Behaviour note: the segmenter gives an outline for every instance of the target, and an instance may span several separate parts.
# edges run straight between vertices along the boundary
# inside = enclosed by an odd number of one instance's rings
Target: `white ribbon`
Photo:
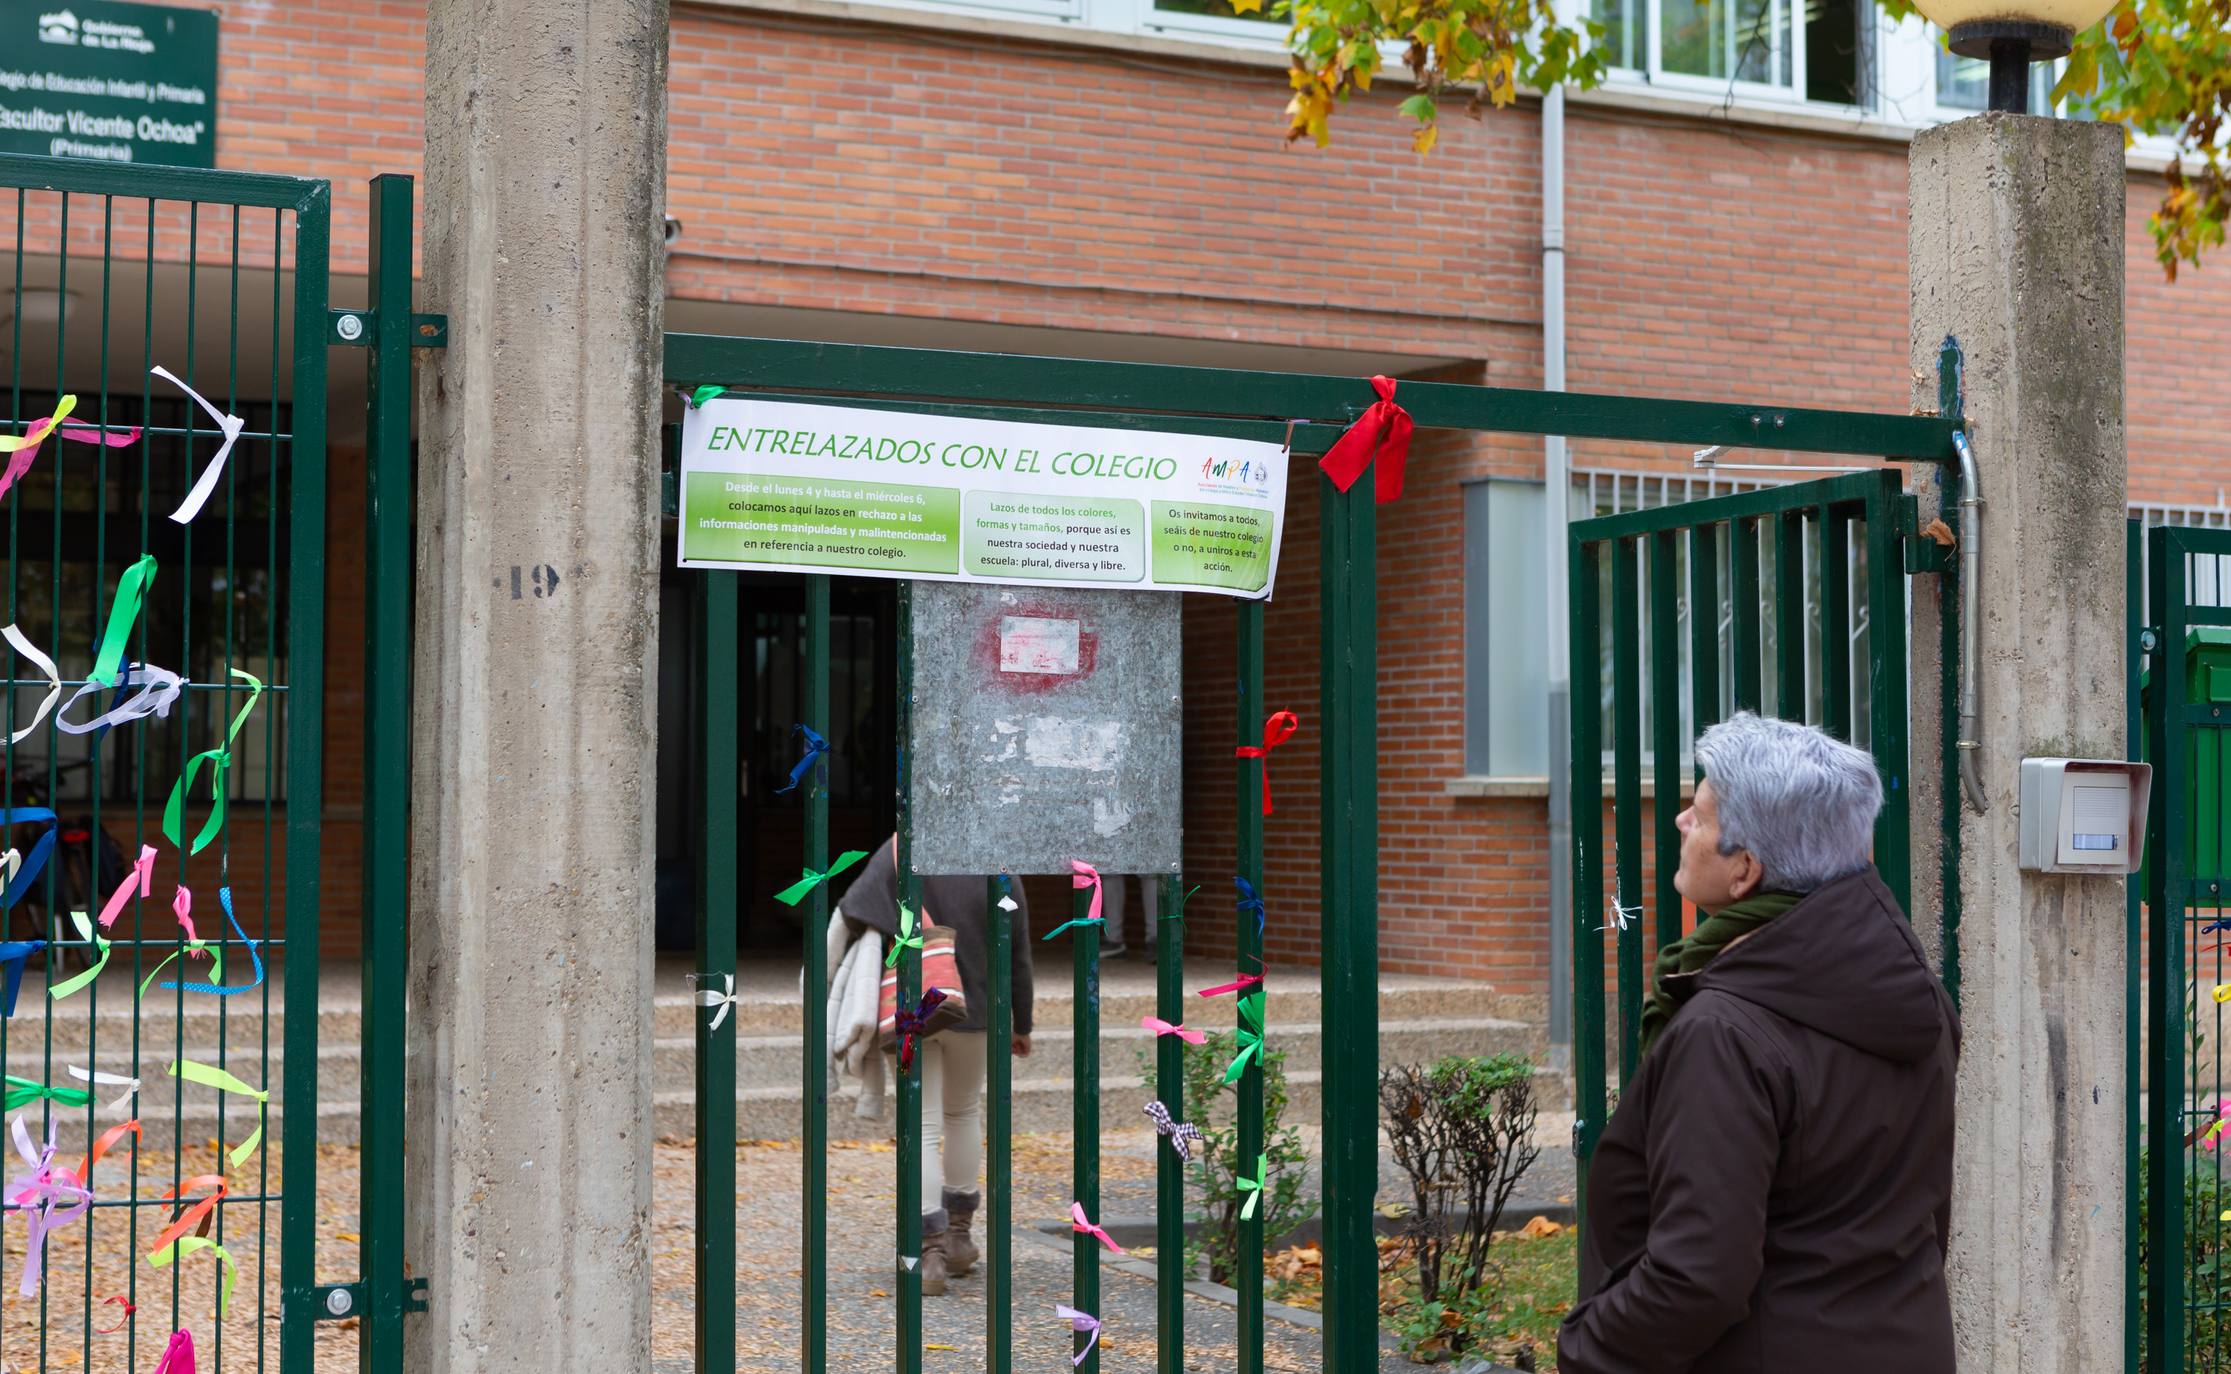
[[[61,683],[55,663],[31,644],[15,624],[0,627],[0,634],[18,655],[28,660],[41,670],[50,683],[50,691],[40,704],[30,723],[11,736],[10,743],[20,742],[38,727],[60,697]]]
[[[20,852],[12,846],[0,853],[0,866],[5,868],[5,879],[0,881],[0,888],[13,883],[22,865],[23,860]]]
[[[739,999],[734,989],[734,978],[732,974],[721,974],[725,988],[718,992],[708,989],[701,989],[695,993],[695,1003],[703,1008],[719,1008],[708,1029],[718,1030],[728,1016],[730,1008],[739,1005]],[[712,976],[693,974],[692,979]]]
[[[90,692],[106,690],[103,684],[89,681],[71,695],[55,715],[55,728],[71,734],[87,734],[105,725],[122,724],[149,716],[165,717],[176,700],[183,685],[183,679],[177,674],[155,665],[136,665],[118,685],[140,687],[139,691],[112,710],[83,724],[71,724],[66,715],[79,698]]]
[[[221,412],[200,394],[158,364],[150,372],[168,381],[186,393],[224,431],[223,443],[180,505],[168,518],[183,525],[191,522],[205,504],[225,466],[228,455],[244,428],[245,422],[242,418]]]
[[[68,1067],[68,1072],[71,1077],[89,1085],[122,1086],[127,1090],[111,1101],[102,1105],[102,1110],[112,1110],[129,1102],[142,1091],[142,1080],[138,1078],[112,1074],[100,1071],[92,1071],[73,1065]]]
[[[1011,913],[1019,908],[1012,896],[1003,895],[997,904],[1000,908]]]

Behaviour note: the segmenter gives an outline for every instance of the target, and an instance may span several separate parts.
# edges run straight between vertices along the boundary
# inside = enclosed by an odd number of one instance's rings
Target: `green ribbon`
[[[1267,1152],[1259,1157],[1257,1175],[1252,1179],[1242,1176],[1236,1182],[1237,1188],[1248,1195],[1239,1214],[1240,1219],[1248,1220],[1253,1218],[1267,1181]]]
[[[719,385],[708,384],[697,387],[692,393],[689,399],[689,409],[695,409],[725,392],[727,388]]]
[[[210,813],[187,853],[198,854],[221,832],[225,816],[226,796],[224,780],[231,761],[230,747],[265,689],[260,679],[242,669],[234,668],[231,673],[249,683],[249,695],[246,703],[234,717],[221,746],[190,757],[180,779],[175,784],[164,810],[163,833],[174,846],[183,848],[182,824],[185,799],[205,762],[212,765]]]
[[[915,913],[902,902],[899,906],[900,927],[899,933],[886,960],[886,968],[890,969],[896,966],[904,950],[910,946],[918,951],[924,946],[922,936],[917,932]]]
[[[86,1090],[52,1086],[10,1075],[3,1078],[6,1088],[4,1101],[0,1101],[0,1110],[13,1111],[45,1099],[63,1107],[85,1107],[92,1103],[92,1094]]]
[[[57,1000],[67,997],[91,984],[105,968],[110,956],[112,942],[99,934],[85,912],[72,910],[70,916],[82,939],[97,947],[98,957],[86,970],[49,988],[50,999]],[[136,882],[136,874],[126,883]]]
[[[130,631],[140,615],[146,593],[156,576],[157,560],[149,553],[126,569],[119,579],[110,615],[89,680],[111,688],[116,685]]]
[[[223,1093],[252,1097],[258,1102],[258,1124],[256,1130],[227,1153],[232,1169],[238,1170],[260,1145],[263,1139],[270,1093],[266,1090],[259,1090],[221,1068],[192,1061],[180,1060],[169,1065],[169,1074],[180,1079],[213,1088]]]
[[[1088,927],[1098,929],[1104,929],[1105,917],[1087,916],[1072,919],[1054,928],[1042,938],[1042,942],[1051,940],[1072,928]]]
[[[1174,910],[1168,914],[1158,917],[1162,920],[1183,921],[1185,913],[1185,908],[1191,897],[1200,890],[1200,886],[1196,885],[1181,896]]]
[[[212,958],[211,982],[223,982],[222,948],[213,948],[205,940],[188,941],[181,949],[174,951],[155,966],[142,983],[138,991],[138,999],[143,1001],[148,990],[168,965],[186,955],[198,955],[206,953]]]
[[[817,886],[835,877],[868,856],[865,851],[844,851],[829,869],[820,873],[805,867],[802,879],[775,894],[775,899],[787,905],[795,906]]]
[[[1237,1007],[1239,1022],[1236,1034],[1240,1050],[1228,1067],[1224,1080],[1228,1085],[1237,1082],[1252,1060],[1258,1060],[1263,1050],[1265,993],[1259,989],[1239,1000]]]
[[[148,1256],[148,1262],[153,1267],[164,1267],[176,1260],[206,1250],[221,1264],[223,1274],[218,1303],[218,1313],[221,1319],[227,1311],[237,1278],[237,1264],[225,1248],[207,1237],[191,1235],[181,1237],[171,1245]]]

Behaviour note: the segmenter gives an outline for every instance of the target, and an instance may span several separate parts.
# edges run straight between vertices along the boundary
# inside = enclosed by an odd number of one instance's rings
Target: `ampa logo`
[[[39,16],[39,36],[41,41],[49,44],[77,45],[79,41],[79,21],[72,11],[66,9],[56,12],[44,13]]]

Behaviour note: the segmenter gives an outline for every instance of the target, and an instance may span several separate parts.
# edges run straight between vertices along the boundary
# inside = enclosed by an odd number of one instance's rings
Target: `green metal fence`
[[[2143,531],[2143,597],[2133,596],[2132,688],[2143,704],[2144,751],[2155,767],[2141,911],[2133,900],[2133,936],[2142,914],[2145,944],[2145,1119],[2131,1154],[2144,1165],[2134,1264],[2144,1287],[2132,1367],[2159,1374],[2226,1368],[2224,1244],[2223,1124],[2231,1107],[2221,1060],[2226,985],[2231,983],[2222,945],[2231,925],[2231,811],[2224,748],[2231,705],[2231,530],[2162,526]],[[2133,521],[2133,581],[2139,580],[2139,528]],[[2138,661],[2146,658],[2141,690]]]
[[[1616,1048],[1617,1082],[1622,1088],[1638,1066],[1640,1016],[1647,994],[1645,943],[1665,944],[1684,935],[1684,904],[1675,886],[1688,745],[1702,731],[1737,709],[1811,721],[1843,739],[1864,738],[1885,778],[1885,804],[1876,826],[1875,863],[1902,903],[1910,899],[1906,606],[1907,554],[1939,566],[1947,561],[1912,541],[1913,514],[1896,469],[1886,468],[1575,522],[1570,529],[1576,1122],[1574,1137],[1582,1176],[1611,1109],[1607,1040]],[[1612,778],[1608,897],[1603,827],[1606,769]],[[1616,1007],[1605,1003],[1607,943],[1616,967]],[[1643,780],[1646,751],[1651,779],[1651,833],[1645,838]],[[1946,911],[1947,951],[1958,919]],[[1947,619],[1957,611],[1957,597],[1946,597]]]
[[[1316,728],[1322,740],[1322,929],[1325,1368],[1355,1372],[1379,1367],[1378,1258],[1372,1225],[1377,1176],[1377,511],[1366,488],[1342,494],[1320,479],[1322,646]],[[1291,444],[1298,458],[1318,454],[1377,397],[1358,379],[669,334],[664,377],[685,390],[711,383],[741,395],[1052,423],[1204,433]],[[1449,384],[1403,383],[1398,398],[1421,427],[1889,456],[1932,463],[1950,460],[1955,420],[1522,391]],[[737,575],[696,573],[705,777],[699,975],[717,980],[735,971],[734,709],[718,679],[736,651]],[[734,1141],[737,1137],[734,1026],[715,1031],[708,1016],[698,1023],[698,1369],[723,1374],[735,1369]],[[804,1017],[800,1369],[816,1374],[829,1368],[823,1026]],[[1007,1063],[994,1051],[988,1089],[984,1369],[1012,1367],[1012,1222],[1012,1179],[1006,1143],[1011,1116]],[[1098,1043],[1090,1023],[1099,939],[1089,928],[1077,941],[1075,1196],[1097,1217]],[[1183,1177],[1174,1156],[1163,1150],[1158,1172],[1158,1369],[1174,1374],[1188,1367],[1183,1314]],[[901,1077],[892,1254],[917,1253],[920,1226],[919,1087]],[[1239,667],[1232,745],[1255,742],[1264,720],[1262,605],[1236,605],[1230,649]],[[1237,1369],[1252,1374],[1264,1367],[1260,1218],[1240,1249]],[[1278,894],[1264,887],[1260,770],[1243,760],[1235,770],[1240,831],[1232,865],[1276,909]],[[808,577],[806,724],[826,733],[827,632],[828,578]],[[1896,526],[1904,509],[1888,479],[1861,478],[1814,502],[1873,519],[1876,533]],[[895,1265],[897,1370],[914,1374],[923,1367],[919,1277]],[[1164,919],[1157,947],[1160,1014],[1182,1020],[1182,923]],[[824,758],[807,789],[804,866],[819,873],[828,862]],[[806,918],[806,986],[823,986],[825,897],[817,892]],[[1076,1236],[1075,1305],[1093,1311],[1100,1270],[1095,1240]],[[1159,1046],[1153,1093],[1181,1114],[1178,1046]],[[1242,1157],[1261,1150],[1259,1069],[1244,1080]],[[1263,971],[1258,933],[1240,921],[1239,973]],[[1903,704],[1877,717],[1881,740],[1903,742]],[[993,1045],[1006,1022],[1006,979],[993,974]],[[1903,574],[1894,557],[1868,585],[1871,602]],[[901,960],[903,1000],[919,985],[913,952]],[[994,961],[1004,958],[1003,921],[992,920]],[[1272,1010],[1281,980],[1269,969]]]
[[[20,988],[0,1026],[9,1107],[32,1148],[9,1169],[9,1271],[0,1292],[0,1359],[15,1370],[152,1368],[178,1331],[190,1332],[201,1368],[309,1371],[344,1333],[318,1338],[318,1319],[364,1314],[364,1368],[401,1368],[378,1298],[387,1284],[401,1316],[400,1197],[379,1197],[386,1153],[365,1155],[364,1282],[319,1287],[318,1265],[338,1266],[332,1208],[319,1212],[319,973],[327,577],[327,347],[360,337],[379,312],[354,312],[356,333],[327,306],[330,192],[323,180],[0,156],[0,220],[10,276],[0,328],[9,392],[5,435],[44,439],[15,453],[6,494],[6,620],[20,633],[6,685],[3,844],[22,852],[21,877],[0,891]],[[404,653],[395,605],[407,605],[407,469],[396,486],[392,455],[407,452],[408,338],[397,335],[377,355],[373,449],[388,458],[388,517],[375,523],[368,612],[390,656]],[[400,927],[400,787],[382,751],[404,758],[399,727],[370,756],[385,782],[367,817],[367,949],[391,957]],[[388,1038],[364,1063],[364,1122],[400,1122],[400,961],[368,980],[364,1024]],[[392,179],[373,284],[411,328],[409,182]],[[44,1261],[19,1292],[15,1254]],[[104,1138],[106,1157],[78,1163],[89,1142]]]

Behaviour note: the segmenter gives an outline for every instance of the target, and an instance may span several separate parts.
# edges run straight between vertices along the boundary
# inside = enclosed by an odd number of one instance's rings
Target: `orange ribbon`
[[[1340,492],[1347,492],[1376,458],[1375,499],[1379,505],[1397,501],[1402,493],[1405,467],[1414,426],[1411,415],[1395,402],[1396,381],[1382,375],[1370,380],[1381,399],[1372,405],[1320,459],[1320,468],[1331,478]]]
[[[230,1191],[226,1179],[220,1173],[189,1178],[160,1196],[162,1201],[182,1201],[187,1193],[205,1187],[213,1188],[212,1192],[189,1207],[156,1239],[150,1252],[150,1259],[166,1250],[189,1232],[208,1225],[210,1216],[217,1204]]]
[[[1235,748],[1235,757],[1263,759],[1263,790],[1262,813],[1265,817],[1273,814],[1272,794],[1268,776],[1268,759],[1271,750],[1290,739],[1298,730],[1298,717],[1291,711],[1281,711],[1272,714],[1265,722],[1262,745],[1258,746],[1240,746]]]
[[[72,1174],[79,1187],[90,1189],[90,1169],[95,1164],[128,1133],[135,1137],[135,1146],[141,1136],[141,1122],[136,1118],[118,1124],[107,1131],[94,1142],[85,1158]]]

